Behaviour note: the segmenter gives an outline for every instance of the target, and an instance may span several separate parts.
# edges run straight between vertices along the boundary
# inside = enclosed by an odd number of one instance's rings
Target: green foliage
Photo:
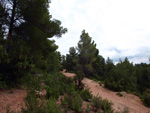
[[[105,87],[106,87],[113,90],[118,91],[123,91],[121,90],[128,91],[132,91],[132,92],[136,91],[136,79],[134,75],[133,66],[133,65],[129,63],[128,59],[124,59],[126,60],[123,62],[118,63],[116,66],[116,67],[109,71],[110,72],[106,74],[108,74],[106,79],[105,80]]]
[[[19,40],[14,41],[13,43],[9,43],[9,47],[11,48],[7,48],[7,52],[4,48],[3,54],[4,53],[1,58],[0,58],[2,62],[0,62],[0,71],[2,75],[2,80],[6,82],[6,85],[11,86],[11,87],[19,85],[21,83],[20,80],[21,79],[27,74],[30,72],[33,66],[32,62],[28,55],[27,56],[29,48],[25,46],[25,42],[22,42],[24,41],[17,39]]]
[[[77,61],[78,63],[78,57],[76,51],[77,50],[73,47],[70,47],[69,52],[70,53],[66,55],[66,62],[64,66],[65,69],[70,72],[71,71],[76,71]]]
[[[45,82],[47,86],[46,87],[47,95],[46,93],[47,97],[48,98],[52,97],[53,98],[58,99],[59,96],[64,94],[66,93],[70,95],[72,92],[75,92],[75,87],[72,80],[69,78],[67,78],[63,75],[59,73],[51,73],[53,74],[48,74],[45,79],[46,80]]]
[[[54,98],[50,98],[47,102],[44,108],[45,113],[62,113],[62,112],[61,108],[57,105],[56,100]]]
[[[101,78],[104,77],[105,71],[105,60],[101,55],[97,55],[96,59],[97,60],[93,63],[94,73],[96,76],[92,76],[95,78],[100,80],[100,76]]]
[[[40,91],[40,89],[37,89],[36,86],[38,84],[42,84],[39,82],[37,83],[36,80],[38,79],[35,79],[27,84],[29,85],[29,86],[27,95],[26,100],[27,109],[23,109],[22,112],[25,113],[60,113],[62,112],[62,108],[59,107],[56,102],[61,95],[63,95],[62,98],[61,103],[63,107],[63,110],[72,110],[77,112],[81,112],[82,111],[81,106],[82,108],[82,99],[79,94],[81,93],[78,91],[76,91],[76,89],[73,83],[73,80],[69,79],[71,78],[66,78],[65,76],[60,73],[50,73],[52,74],[47,74],[42,76],[42,79],[40,76],[41,81],[45,83],[45,85],[47,93],[46,95],[48,98],[41,97],[41,101],[38,101],[36,96],[35,89]],[[49,100],[44,100],[47,99]]]
[[[121,97],[124,95],[119,92],[115,94]]]
[[[143,94],[143,101],[146,106],[150,107],[150,89],[147,89]]]
[[[138,86],[137,87],[138,91],[142,94],[145,90],[150,89],[150,63],[149,65],[141,63],[142,64],[137,64],[135,67],[136,73],[135,73],[137,77],[137,82]]]
[[[113,61],[114,60],[112,60],[108,57],[106,61],[105,73],[106,77],[108,73],[115,67]]]
[[[102,98],[98,96],[94,96],[92,99],[92,106],[94,111],[96,111],[101,108],[101,102]]]
[[[62,57],[62,64],[67,71],[71,71],[74,72],[78,71],[82,71],[86,77],[96,77],[98,79],[102,76],[104,76],[105,66],[105,60],[100,54],[99,56],[99,51],[96,47],[96,45],[94,41],[92,41],[92,39],[89,35],[89,34],[84,31],[86,30],[83,30],[81,34],[80,39],[76,48],[76,50],[74,47],[70,47],[69,52],[70,53],[65,56],[67,57],[63,56]]]
[[[88,103],[87,106],[85,110],[86,113],[89,113],[90,111],[90,107]]]
[[[56,51],[58,47],[55,43],[55,41],[51,39],[52,40],[48,39],[51,38],[55,36],[59,37],[63,34],[67,32],[67,29],[62,27],[60,21],[55,19],[52,19],[48,9],[49,7],[49,0],[14,0],[8,1],[10,0],[5,0],[5,3],[4,1],[0,1],[0,53],[0,72],[2,81],[5,81],[7,86],[11,87],[18,86],[23,82],[19,81],[22,80],[29,74],[33,73],[33,70],[38,70],[37,73],[41,72],[44,73],[49,72],[56,71],[60,70],[61,66],[60,62],[59,53],[57,52]]]
[[[65,109],[66,107],[68,112],[68,110],[73,110],[77,112],[81,112],[82,111],[81,106],[82,108],[82,99],[78,93],[76,92],[72,92],[72,94],[64,97],[64,99],[62,101],[62,105]]]
[[[101,107],[104,112],[105,113],[113,113],[112,106],[113,105],[112,102],[108,101],[107,99],[103,99],[101,102]]]
[[[55,73],[47,75],[46,79],[46,83],[47,87],[46,86],[47,95],[46,93],[47,97],[47,98],[54,97],[52,98],[58,99],[58,97],[64,93],[64,81],[65,79],[63,75],[58,73]]]
[[[10,110],[10,105],[9,103],[6,107],[6,113],[15,113],[15,112]]]
[[[92,99],[92,103],[93,111],[97,112],[99,110],[103,110],[104,112],[105,113],[113,113],[113,111],[111,107],[112,107],[112,103],[110,102],[106,99],[102,99],[102,98],[98,96],[94,96]]]
[[[85,30],[83,30],[81,35],[80,37],[80,41],[78,43],[78,47],[77,47],[79,59],[79,63],[81,66],[82,71],[84,72],[85,76],[89,76],[93,75],[94,70],[92,64],[96,61],[96,57],[98,53],[98,50],[96,49],[96,45],[94,41],[92,41],[92,40],[88,33],[85,32]]]
[[[25,98],[25,103],[27,107],[27,109],[22,108],[22,112],[25,113],[40,113],[40,108],[38,107],[39,103],[40,102],[36,99],[36,95],[35,91],[31,90],[30,92],[28,89],[26,100]]]
[[[6,81],[0,81],[0,89],[4,89],[8,87],[7,86],[5,82]]]
[[[77,87],[77,89],[82,90],[84,86],[83,85],[82,81],[85,75],[84,74],[82,71],[77,71],[76,76],[74,76],[74,80]]]
[[[23,85],[29,90],[36,90],[40,91],[41,89],[41,85],[42,79],[38,76],[34,74],[27,74],[24,78],[19,81],[22,82]]]
[[[125,107],[122,113],[130,113],[128,107]]]
[[[67,78],[63,75],[59,73],[54,73],[46,75],[45,79],[46,87],[47,94],[45,95],[50,99],[48,100],[54,99],[58,99],[61,95],[65,95],[64,98],[63,100],[62,98],[62,104],[63,108],[67,110],[67,111],[70,110],[74,110],[78,112],[81,112],[82,100],[80,96],[76,90],[72,80],[69,78]]]
[[[56,51],[56,52],[51,53],[48,59],[48,72],[58,72],[62,67],[60,58],[59,54],[60,53]]]
[[[85,101],[87,101],[92,98],[92,94],[91,93],[89,90],[90,89],[85,88],[87,89],[82,90],[80,93],[81,98]]]
[[[30,92],[28,89],[27,96],[25,99],[25,103],[27,107],[28,108],[23,109],[25,108],[22,108],[22,112],[25,113],[62,113],[61,109],[57,104],[55,99],[53,98],[48,99],[48,100],[47,102],[43,100],[41,100],[41,102],[38,101],[36,97],[36,94],[34,90],[30,90]]]

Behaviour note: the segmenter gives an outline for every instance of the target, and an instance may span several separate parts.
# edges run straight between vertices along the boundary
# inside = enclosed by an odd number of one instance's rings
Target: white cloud
[[[62,36],[64,37],[61,38],[56,40],[56,44],[59,45],[59,51],[61,51],[63,55],[64,54],[68,53],[69,47],[74,46],[76,46],[81,34],[81,32],[84,28],[87,31],[92,38],[97,44],[97,48],[100,49],[100,54],[106,58],[109,56],[110,58],[117,59],[127,56],[134,56],[136,57],[131,59],[132,61],[137,63],[144,62],[148,62],[148,58],[145,58],[149,56],[150,56],[150,53],[145,53],[143,54],[141,50],[138,48],[144,48],[142,47],[150,48],[150,17],[149,13],[150,9],[150,1],[148,0],[81,0],[54,0],[50,5],[50,12],[54,18],[61,20],[64,27],[68,28],[68,33]],[[137,59],[136,55],[141,53],[142,54],[144,58],[141,57]],[[116,52],[115,48],[122,52],[119,52],[121,53]],[[144,54],[145,54],[147,55],[145,57]],[[114,50],[112,49],[110,48],[114,48]]]

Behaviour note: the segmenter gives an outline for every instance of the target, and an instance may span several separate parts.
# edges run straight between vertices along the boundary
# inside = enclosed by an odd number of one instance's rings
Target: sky
[[[52,17],[61,21],[62,22],[62,26],[68,29],[68,32],[60,38],[55,38],[56,43],[59,47],[58,50],[64,55],[69,53],[69,47],[76,47],[79,40],[80,40],[80,36],[83,29],[84,29],[88,32],[90,37],[95,41],[99,50],[99,54],[103,56],[106,60],[108,57],[117,63],[121,58],[122,60],[126,57],[128,57],[129,61],[135,63],[149,63],[150,51],[150,0],[52,0],[50,7],[50,13]]]

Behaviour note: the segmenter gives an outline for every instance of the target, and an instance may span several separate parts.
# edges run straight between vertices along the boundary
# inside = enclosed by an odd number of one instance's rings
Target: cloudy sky
[[[150,51],[150,0],[52,0],[52,3],[50,5],[50,12],[53,18],[55,18],[61,21],[63,26],[68,29],[68,33],[62,36],[62,38],[56,39],[56,44],[60,46],[58,50],[64,55],[68,53],[70,47],[76,47],[81,35],[81,30],[85,29],[96,43],[100,53],[104,58],[110,57],[115,62],[119,61],[120,58],[128,57],[131,62],[138,63],[144,62],[149,63]]]

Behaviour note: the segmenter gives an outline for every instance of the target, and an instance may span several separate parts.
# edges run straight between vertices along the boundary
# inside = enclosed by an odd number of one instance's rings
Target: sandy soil
[[[13,111],[17,113],[17,112],[21,111],[22,105],[24,108],[25,104],[24,101],[24,97],[25,97],[27,93],[26,90],[12,89],[14,90],[4,90],[0,91],[0,113],[6,113],[6,110],[7,106],[10,106],[10,111]]]
[[[82,82],[83,82],[85,86],[89,88],[93,95],[95,96],[99,95],[100,96],[104,99],[105,98],[114,103],[113,108],[115,111],[119,112],[124,111],[122,110],[126,107],[128,107],[128,108],[130,112],[131,113],[148,113],[148,112],[150,109],[150,108],[145,107],[139,98],[139,97],[136,96],[132,94],[128,94],[124,92],[120,92],[124,95],[121,97],[115,94],[118,92],[114,92],[109,90],[103,87],[105,86],[103,85],[100,86],[99,83],[96,82],[87,78],[84,78]],[[67,73],[63,72],[64,75],[68,77],[72,77],[76,75],[75,74],[69,73]]]

